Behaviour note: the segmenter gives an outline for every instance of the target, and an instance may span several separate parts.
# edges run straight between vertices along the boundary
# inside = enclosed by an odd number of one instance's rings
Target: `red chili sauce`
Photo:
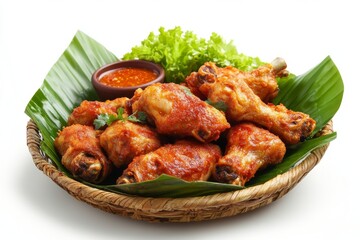
[[[106,85],[114,87],[129,87],[141,85],[151,81],[155,80],[158,76],[155,72],[147,69],[141,68],[121,68],[107,74],[100,78],[99,82],[100,82]]]

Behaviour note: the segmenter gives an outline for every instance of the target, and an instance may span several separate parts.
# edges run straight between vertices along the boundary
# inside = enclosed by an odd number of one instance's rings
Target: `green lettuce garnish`
[[[258,67],[264,63],[257,57],[250,57],[238,52],[232,41],[228,42],[224,41],[222,37],[213,32],[208,40],[199,37],[191,31],[187,31],[183,32],[181,28],[177,27],[167,30],[163,27],[160,27],[158,36],[152,31],[148,36],[148,38],[142,41],[140,46],[136,46],[132,48],[131,52],[127,53],[123,56],[123,60],[138,59],[152,61],[158,63],[165,69],[166,77],[166,82],[172,82],[179,83],[183,82],[190,73],[198,70],[201,65],[208,61],[215,62],[218,66],[223,67],[230,65],[242,70],[248,71]]]

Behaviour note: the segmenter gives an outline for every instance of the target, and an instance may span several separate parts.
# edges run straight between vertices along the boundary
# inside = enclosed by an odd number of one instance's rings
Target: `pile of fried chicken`
[[[116,180],[116,184],[133,183],[155,179],[164,173],[188,181],[215,181],[243,186],[254,176],[257,171],[281,162],[284,157],[287,146],[303,141],[310,136],[317,123],[307,114],[290,110],[283,105],[275,105],[271,103],[279,91],[277,78],[286,75],[286,62],[278,57],[270,64],[266,64],[250,72],[245,72],[230,66],[222,68],[211,62],[206,63],[186,78],[183,84],[167,83],[156,83],[144,89],[137,89],[133,97],[129,99],[124,97],[103,102],[95,101],[83,101],[69,116],[68,125],[60,131],[54,143],[56,149],[62,158],[62,163],[74,176],[93,183],[101,183],[108,177],[112,169],[123,169]],[[124,120],[117,120],[99,130],[94,129],[94,120],[101,114],[118,115],[118,108],[124,108]],[[126,117],[142,112],[146,114],[146,124],[129,121]],[[216,103],[221,103],[221,110],[216,108]]]

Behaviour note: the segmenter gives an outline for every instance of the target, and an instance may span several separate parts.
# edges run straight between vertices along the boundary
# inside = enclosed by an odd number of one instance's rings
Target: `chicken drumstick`
[[[185,137],[191,136],[202,142],[209,142],[219,139],[220,133],[229,128],[230,126],[223,113],[200,99],[191,93],[189,89],[184,86],[172,83],[166,83],[162,84],[158,83],[150,86],[143,90],[138,89],[130,101],[132,111],[137,112],[141,111],[146,113],[148,119],[155,124],[158,133],[172,136]]]
[[[314,129],[316,122],[305,113],[288,110],[285,106],[281,105],[265,104],[238,75],[232,71],[228,71],[226,68],[221,70],[212,63],[205,63],[196,74],[192,74],[189,78],[196,78],[191,80],[192,82],[197,81],[198,90],[212,102],[223,102],[227,106],[226,113],[227,120],[233,123],[237,123],[243,121],[249,121],[260,125],[266,128],[271,132],[277,135],[287,144],[295,144],[303,140],[309,136]]]
[[[227,136],[227,143],[225,155],[218,161],[212,175],[217,182],[229,183],[242,186],[252,178],[258,170],[266,168],[267,166],[277,164],[281,162],[286,151],[285,144],[280,139],[280,138],[266,130],[258,127],[251,123],[241,123],[231,128]]]

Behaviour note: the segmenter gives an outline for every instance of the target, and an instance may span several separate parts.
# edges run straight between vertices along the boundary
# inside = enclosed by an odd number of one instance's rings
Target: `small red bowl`
[[[141,88],[143,89],[152,84],[157,83],[163,82],[165,78],[165,73],[163,68],[159,65],[149,61],[139,60],[127,60],[125,61],[120,61],[110,64],[104,66],[95,71],[92,76],[92,83],[95,90],[100,100],[104,101],[107,100],[112,100],[116,98],[122,97],[126,97],[131,98],[133,95],[136,89]],[[100,82],[101,77],[115,70],[122,68],[139,68],[151,70],[157,73],[157,78],[149,82],[137,86],[125,87],[114,87],[106,85]]]

